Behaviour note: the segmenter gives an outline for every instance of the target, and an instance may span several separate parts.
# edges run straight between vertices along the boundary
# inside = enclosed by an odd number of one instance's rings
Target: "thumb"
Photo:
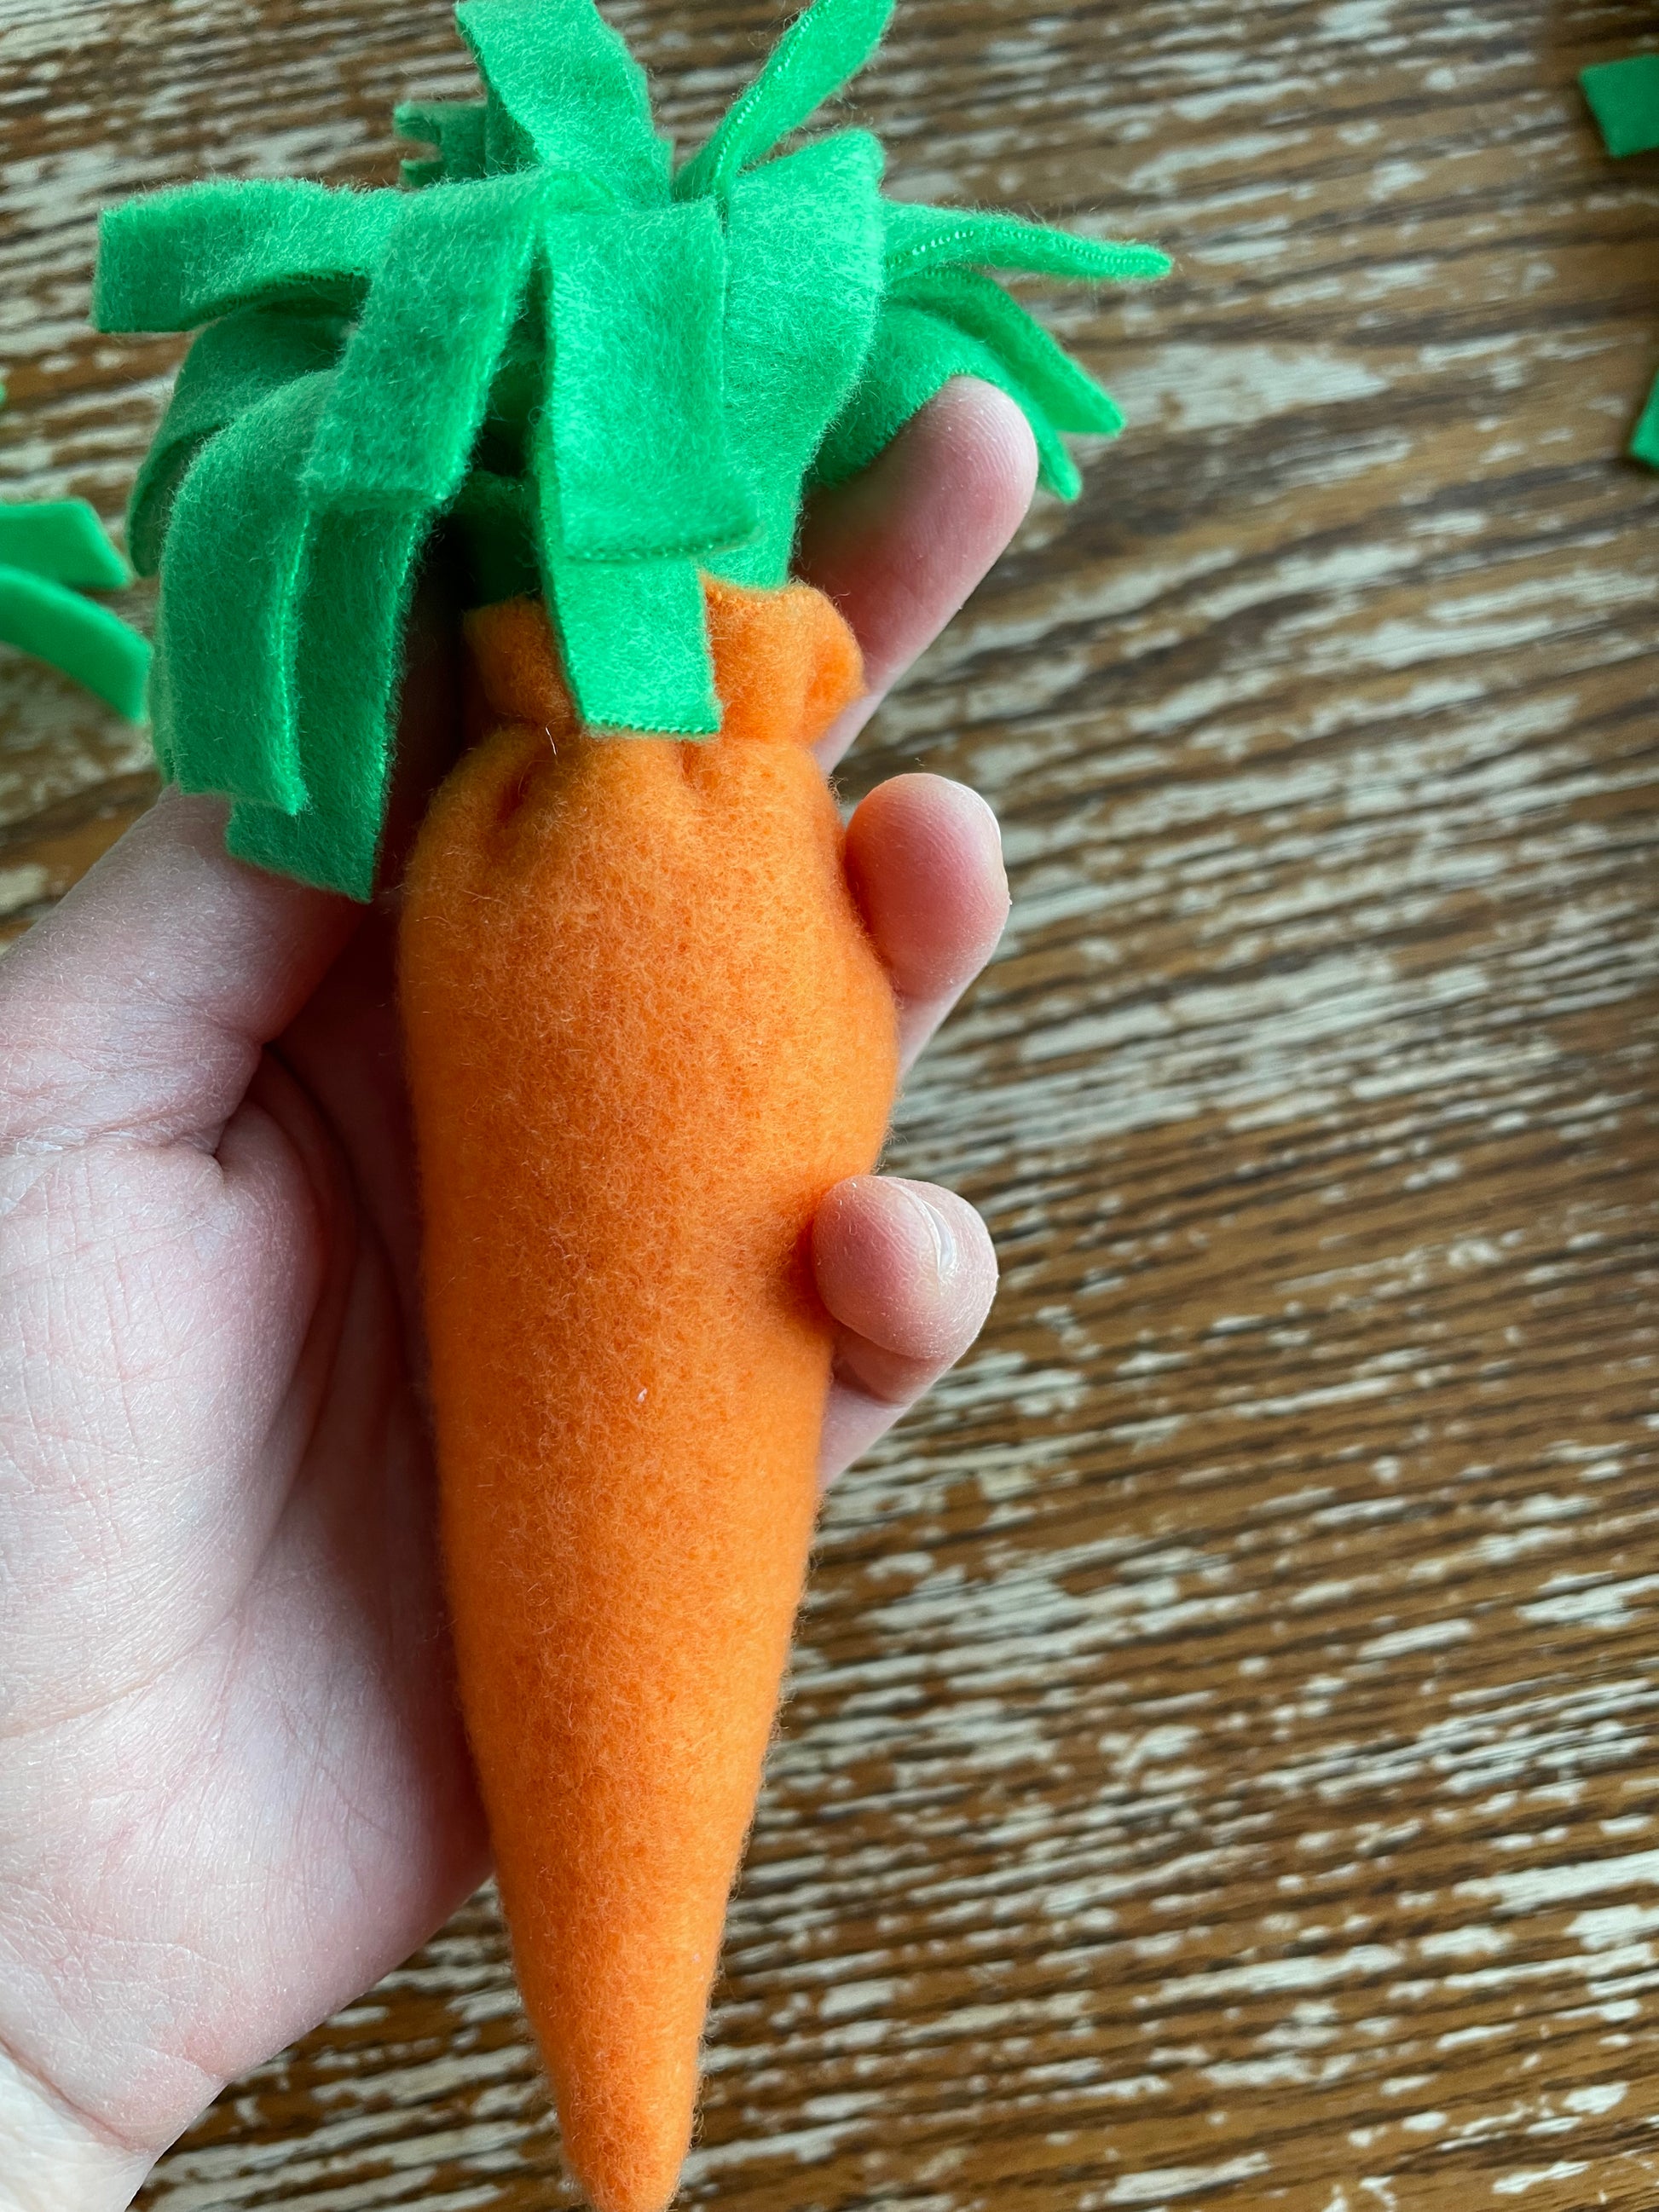
[[[72,1144],[99,1134],[132,1133],[161,1141],[185,1139],[212,1144],[244,1093],[264,1047],[302,1007],[357,924],[362,911],[344,899],[271,876],[231,859],[223,849],[224,804],[169,792],[0,963],[0,1141]]]

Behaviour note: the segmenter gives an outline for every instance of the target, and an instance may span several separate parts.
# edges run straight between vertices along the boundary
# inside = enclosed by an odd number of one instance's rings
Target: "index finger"
[[[804,520],[796,572],[826,592],[848,619],[863,651],[867,690],[834,723],[814,750],[826,770],[834,768],[891,687],[951,619],[1005,548],[1030,506],[1038,461],[1031,433],[1020,408],[999,388],[977,380],[959,378],[950,381],[863,473],[813,500]]]

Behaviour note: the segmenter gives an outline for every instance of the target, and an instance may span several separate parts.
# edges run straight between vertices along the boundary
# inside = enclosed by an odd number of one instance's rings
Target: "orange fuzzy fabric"
[[[808,746],[860,685],[857,646],[831,604],[805,586],[763,592],[707,584],[722,735],[708,744],[583,735],[574,725],[542,609],[521,599],[468,617],[468,635],[495,732],[459,763],[434,802],[409,870],[401,940],[401,992],[425,1204],[427,1301],[447,1567],[464,1705],[486,1801],[520,1987],[552,2078],[568,2159],[600,2212],[657,2212],[672,2197],[693,2125],[700,2041],[729,1892],[751,1817],[811,1542],[831,1330],[811,1283],[805,1235],[827,1189],[875,1164],[897,1080],[896,1005],[846,885],[839,816]]]

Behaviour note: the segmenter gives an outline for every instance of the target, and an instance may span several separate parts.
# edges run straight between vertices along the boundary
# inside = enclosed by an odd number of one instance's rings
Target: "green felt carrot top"
[[[1613,63],[1590,66],[1581,72],[1580,82],[1608,152],[1617,158],[1659,149],[1659,54],[1645,54]],[[1626,448],[1632,456],[1659,470],[1659,378],[1656,380]]]
[[[161,573],[155,724],[162,764],[183,786],[231,796],[230,848],[252,860],[362,899],[371,892],[387,784],[389,729],[415,562],[439,517],[453,516],[472,552],[480,599],[538,588],[551,609],[574,702],[590,727],[704,737],[718,730],[699,572],[757,586],[786,580],[804,485],[837,483],[863,468],[953,374],[980,375],[1010,392],[1032,422],[1048,489],[1073,497],[1079,477],[1059,434],[1119,430],[1115,403],[989,276],[990,267],[1094,282],[1152,279],[1170,264],[1150,246],[1084,240],[1003,215],[885,199],[879,143],[854,129],[774,152],[871,55],[893,0],[819,0],[793,23],[705,145],[681,166],[653,127],[643,74],[588,0],[462,0],[456,18],[484,82],[482,100],[400,108],[398,130],[435,152],[404,166],[406,190],[344,191],[295,180],[202,184],[131,202],[103,217],[94,313],[101,330],[201,330],[134,491],[128,536],[139,569]]]
[[[47,663],[102,698],[129,720],[143,720],[150,653],[148,641],[109,610],[81,596],[82,589],[119,589],[131,581],[126,563],[109,539],[94,507],[81,499],[0,505],[0,641]]]

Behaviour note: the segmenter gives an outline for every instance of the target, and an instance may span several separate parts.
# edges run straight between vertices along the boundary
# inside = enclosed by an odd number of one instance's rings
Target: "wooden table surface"
[[[786,1717],[728,1938],[690,2201],[751,2211],[1063,2212],[1265,2204],[1313,2212],[1659,2204],[1659,1334],[1658,483],[1620,456],[1659,349],[1659,159],[1609,164],[1575,89],[1578,67],[1656,43],[1652,7],[1623,0],[908,1],[857,106],[887,136],[903,193],[993,202],[1166,244],[1179,269],[1156,293],[1043,307],[1128,406],[1131,434],[1093,456],[1081,505],[1041,504],[1012,554],[861,747],[848,790],[919,762],[977,785],[1005,819],[1017,899],[1006,951],[909,1090],[893,1162],[969,1192],[994,1225],[1006,1287],[979,1352],[832,1499]],[[84,321],[98,204],[204,172],[388,180],[393,99],[468,88],[442,0],[0,0],[1,485],[11,496],[84,492],[116,518],[177,348],[93,337]],[[226,2094],[153,2177],[148,2212],[555,2207],[569,2201],[487,1893],[386,1984]],[[149,798],[145,747],[47,673],[0,665],[0,904],[13,933],[47,905]],[[769,0],[630,0],[616,8],[683,139],[707,129],[781,18]]]

